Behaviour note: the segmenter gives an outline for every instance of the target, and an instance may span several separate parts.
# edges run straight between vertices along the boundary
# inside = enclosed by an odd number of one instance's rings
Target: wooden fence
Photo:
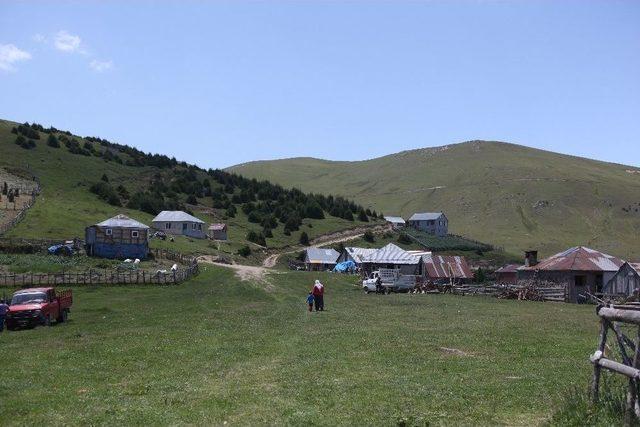
[[[0,224],[0,235],[4,234],[19,223],[23,219],[27,212],[35,203],[37,195],[40,191],[38,185],[37,190],[33,191],[29,200],[23,206],[19,211],[17,215],[8,222]]]
[[[591,399],[593,403],[597,403],[599,399],[599,388],[601,371],[603,368],[628,378],[626,405],[624,425],[637,425],[640,418],[640,303],[636,302],[618,305],[612,304],[598,306],[596,311],[600,319],[601,327],[598,348],[594,354],[590,356],[590,361],[594,366],[594,370],[591,385]],[[622,323],[635,328],[635,336],[627,337],[621,327]],[[615,339],[611,345],[606,344],[608,332],[612,333]],[[615,347],[623,363],[614,360],[612,355]]]
[[[567,300],[567,288],[564,284],[546,283],[534,284],[527,283],[519,284],[503,284],[499,283],[479,284],[470,284],[454,285],[452,288],[452,294],[469,295],[484,295],[498,297],[505,295],[514,294],[516,300],[519,293],[529,290],[533,290],[541,300],[557,302],[563,302]],[[526,297],[519,299],[527,299]]]
[[[4,274],[0,276],[0,287],[11,287],[18,288],[23,287],[71,285],[93,285],[101,284],[114,285],[147,284],[161,285],[168,284],[178,284],[198,274],[199,268],[196,258],[190,256],[159,249],[150,250],[156,258],[174,261],[181,264],[176,271],[134,269],[134,264],[131,264],[132,270],[122,270],[92,269],[81,272]]]

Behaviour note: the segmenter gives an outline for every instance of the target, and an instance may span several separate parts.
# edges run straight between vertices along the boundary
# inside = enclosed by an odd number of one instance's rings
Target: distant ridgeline
[[[285,234],[298,230],[304,218],[324,219],[326,213],[331,216],[349,220],[367,221],[381,219],[382,215],[344,198],[303,192],[297,188],[287,189],[267,181],[259,181],[217,169],[206,170],[165,155],[149,154],[128,145],[117,144],[101,138],[93,137],[81,138],[53,127],[45,128],[38,124],[26,123],[13,128],[11,132],[17,135],[15,143],[26,149],[34,148],[40,137],[39,132],[48,134],[46,144],[51,147],[64,149],[79,156],[92,156],[101,158],[108,162],[115,162],[124,166],[140,168],[151,167],[156,169],[147,180],[147,188],[132,193],[123,185],[113,186],[106,175],[92,185],[89,190],[111,205],[140,210],[154,215],[163,210],[182,210],[189,211],[186,205],[202,205],[224,210],[227,217],[234,217],[240,208],[247,216],[250,222],[262,225],[264,237],[270,237],[270,230],[277,228],[279,222],[283,224]]]

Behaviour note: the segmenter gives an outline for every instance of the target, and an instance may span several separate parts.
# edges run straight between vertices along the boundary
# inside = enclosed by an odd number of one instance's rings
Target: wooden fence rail
[[[39,183],[36,188],[31,194],[30,199],[23,206],[19,211],[17,215],[10,221],[6,223],[0,224],[0,235],[5,233],[17,225],[25,216],[27,212],[36,202],[36,198],[40,191]]]
[[[598,347],[594,354],[590,356],[590,360],[594,367],[591,385],[591,399],[593,403],[597,403],[599,399],[599,389],[601,372],[603,368],[628,378],[625,418],[624,425],[636,425],[640,417],[640,306],[636,303],[618,305],[598,306],[596,311],[600,319],[600,333]],[[636,336],[631,338],[626,336],[621,328],[621,324],[632,325],[636,327]],[[608,332],[612,332],[615,339],[611,347],[607,343]],[[613,360],[613,349],[617,349],[622,362]]]
[[[198,274],[199,268],[196,258],[186,255],[159,249],[153,249],[152,252],[157,259],[164,259],[180,263],[176,271],[167,271],[138,269],[124,271],[101,269],[92,269],[82,272],[5,274],[0,276],[0,287],[15,287],[13,288],[40,286],[77,285],[84,285],[105,284],[109,285],[150,284],[160,285],[169,284],[177,284],[187,280]]]

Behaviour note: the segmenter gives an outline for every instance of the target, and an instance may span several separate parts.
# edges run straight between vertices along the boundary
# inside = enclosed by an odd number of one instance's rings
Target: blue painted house
[[[104,258],[115,259],[137,258],[144,259],[148,256],[149,250],[148,240],[150,227],[124,215],[117,215],[117,216],[86,228],[85,233],[85,247],[87,255]]]

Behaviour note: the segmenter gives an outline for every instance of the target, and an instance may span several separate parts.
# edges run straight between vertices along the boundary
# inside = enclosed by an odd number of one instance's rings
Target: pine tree
[[[309,244],[309,237],[306,232],[303,231],[300,236],[299,243],[307,247]]]

